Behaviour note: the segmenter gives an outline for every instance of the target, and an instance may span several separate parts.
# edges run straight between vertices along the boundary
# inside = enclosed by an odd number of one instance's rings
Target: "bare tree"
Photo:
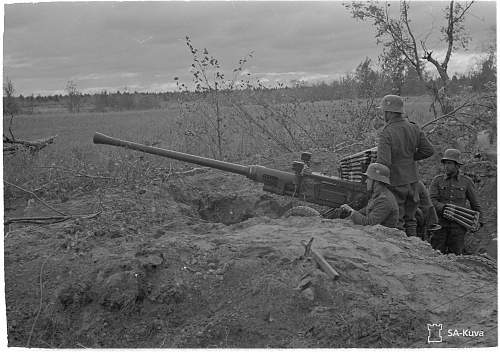
[[[430,63],[437,71],[440,78],[438,82],[427,83],[427,88],[431,91],[434,98],[433,107],[436,116],[435,103],[439,103],[442,112],[446,114],[454,109],[449,98],[447,90],[450,79],[448,73],[448,65],[453,51],[457,49],[459,45],[463,48],[467,47],[470,38],[467,33],[464,24],[465,18],[474,2],[455,3],[451,0],[444,10],[444,18],[447,24],[440,28],[446,48],[445,58],[440,62],[433,54],[433,50],[428,47],[425,38],[420,39],[415,36],[411,23],[409,12],[410,7],[407,1],[401,1],[397,16],[390,13],[391,4],[388,2],[382,3],[370,1],[371,2],[354,2],[343,5],[351,12],[353,17],[362,21],[368,21],[373,23],[377,30],[376,36],[377,42],[392,50],[396,50],[403,57],[405,62],[409,67],[413,67],[423,82],[425,77],[424,71],[426,63]]]
[[[3,134],[3,152],[9,154],[15,153],[21,148],[29,149],[33,153],[45,148],[47,145],[52,144],[57,136],[50,136],[52,137],[31,141],[23,140],[15,137],[12,131],[12,125],[15,115],[19,113],[19,107],[14,96],[15,89],[12,81],[7,77],[3,87],[4,91],[4,112],[10,116],[8,131],[10,136]]]
[[[81,96],[81,94],[77,87],[76,83],[74,81],[70,80],[69,82],[68,80],[66,87],[66,91],[68,94],[68,108],[69,112],[76,113],[74,112],[79,112],[80,108]]]
[[[16,102],[14,97],[15,89],[13,84],[11,80],[7,76],[3,86],[4,94],[3,100],[4,102],[4,113],[10,116],[8,130],[10,135],[10,139],[4,135],[4,141],[9,140],[16,141],[12,131],[12,125],[14,117],[19,111],[19,107]]]

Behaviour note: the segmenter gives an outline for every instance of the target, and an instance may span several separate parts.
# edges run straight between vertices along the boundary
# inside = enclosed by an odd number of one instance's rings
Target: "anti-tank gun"
[[[355,209],[359,209],[366,205],[368,198],[365,183],[346,180],[337,177],[329,176],[311,171],[310,165],[311,153],[302,153],[300,161],[294,161],[292,165],[293,172],[288,172],[257,165],[247,166],[203,157],[122,140],[104,135],[96,132],[93,138],[94,144],[103,144],[122,147],[142,152],[208,167],[245,176],[252,180],[263,184],[263,190],[277,195],[294,197],[303,201],[333,208],[337,208],[343,204],[348,204]],[[326,212],[327,216],[331,218],[331,212]]]

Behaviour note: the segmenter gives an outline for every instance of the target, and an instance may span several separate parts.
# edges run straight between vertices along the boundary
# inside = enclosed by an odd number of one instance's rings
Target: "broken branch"
[[[56,209],[45,202],[34,193],[21,187],[4,180],[3,182],[9,185],[27,193],[30,194],[38,200],[44,205],[48,208],[64,216],[68,216],[68,215]]]

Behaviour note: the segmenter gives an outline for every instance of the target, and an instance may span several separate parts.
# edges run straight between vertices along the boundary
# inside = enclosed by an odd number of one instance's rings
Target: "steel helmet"
[[[460,165],[463,165],[462,161],[461,163],[460,160],[461,152],[457,149],[446,149],[441,160],[441,162],[443,162],[447,160],[452,161]]]
[[[364,174],[365,175],[370,178],[374,180],[376,180],[386,184],[390,184],[390,171],[388,167],[382,164],[378,163],[371,163]]]
[[[403,113],[403,101],[401,97],[397,95],[387,95],[382,98],[380,105],[376,108],[383,110],[381,111],[388,111],[400,113]]]

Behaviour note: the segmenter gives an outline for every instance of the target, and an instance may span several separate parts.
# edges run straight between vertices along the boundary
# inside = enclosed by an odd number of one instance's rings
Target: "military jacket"
[[[397,201],[391,191],[385,188],[376,194],[373,194],[366,207],[358,211],[352,211],[351,218],[355,224],[366,225],[373,225],[380,224],[387,227],[396,227],[398,223],[399,213]]]
[[[418,177],[416,161],[428,158],[434,154],[434,150],[432,145],[421,130],[419,126],[402,117],[397,117],[388,122],[379,135],[377,154],[377,162],[388,166],[390,170],[390,181],[392,186],[399,186],[413,183],[418,181]]]
[[[469,201],[471,209],[480,212],[480,222],[483,222],[481,209],[473,182],[468,176],[458,174],[452,177],[444,174],[436,176],[433,180],[430,187],[430,196],[436,210],[439,215],[442,215],[444,206],[448,203],[454,204],[465,208],[467,200]],[[447,222],[444,218],[440,221],[446,225]]]

